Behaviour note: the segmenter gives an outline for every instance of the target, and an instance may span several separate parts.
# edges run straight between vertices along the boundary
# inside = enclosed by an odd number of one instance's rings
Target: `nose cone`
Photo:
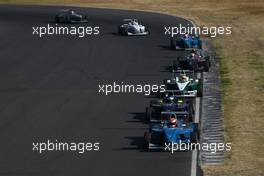
[[[164,130],[164,134],[166,141],[166,142],[170,143],[173,142],[174,143],[178,141],[176,133],[176,130],[178,129],[174,128],[165,128]]]

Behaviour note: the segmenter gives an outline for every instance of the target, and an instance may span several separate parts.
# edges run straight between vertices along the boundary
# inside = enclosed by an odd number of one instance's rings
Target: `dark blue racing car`
[[[60,10],[58,14],[55,17],[55,22],[58,23],[86,23],[88,22],[87,17],[88,16],[79,13],[71,9],[67,9],[63,10]]]
[[[189,114],[190,118],[192,118],[194,113],[194,106],[193,99],[187,99],[179,98],[172,96],[166,96],[163,98],[159,99],[150,101],[150,106],[146,108],[146,122],[151,122],[160,121],[160,116],[162,111],[170,112],[185,112]]]
[[[170,43],[171,49],[175,50],[182,49],[191,49],[195,48],[198,49],[202,49],[202,43],[199,37],[194,35],[185,34],[183,35],[177,35],[176,37],[172,37],[171,40],[171,45]]]

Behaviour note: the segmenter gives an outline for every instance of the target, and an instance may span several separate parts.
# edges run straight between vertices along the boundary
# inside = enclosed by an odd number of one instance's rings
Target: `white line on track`
[[[193,150],[192,153],[191,169],[191,176],[196,176],[197,174],[197,160],[198,154],[197,150]],[[200,113],[200,104],[201,102],[199,97],[198,96],[195,100],[195,112],[194,123],[199,123]],[[197,78],[200,79],[201,77],[201,73],[197,73]]]

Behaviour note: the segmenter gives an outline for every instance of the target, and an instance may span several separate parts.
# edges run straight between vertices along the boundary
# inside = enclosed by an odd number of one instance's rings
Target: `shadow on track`
[[[146,116],[145,112],[129,112],[129,114],[133,116],[132,119],[134,120],[129,120],[126,122],[133,123],[144,123],[145,125],[145,116]]]

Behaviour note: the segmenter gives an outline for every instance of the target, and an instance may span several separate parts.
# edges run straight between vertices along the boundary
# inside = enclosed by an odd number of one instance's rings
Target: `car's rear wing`
[[[185,116],[183,115],[189,116],[189,112],[187,111],[161,111],[160,117],[158,118],[150,119],[150,122],[153,123],[161,123],[163,121],[162,118],[163,115],[171,115],[173,114],[177,116]]]
[[[182,32],[177,33],[179,34],[174,34],[174,36],[170,38],[175,39],[177,39],[182,38],[185,34],[186,33],[182,31]],[[191,38],[195,38],[200,39],[200,36],[197,34],[188,34]]]
[[[134,19],[123,19],[123,21],[132,21]]]
[[[177,73],[178,74],[182,74],[183,73],[188,75],[186,76],[193,77],[194,77],[195,73],[194,70],[189,70],[183,69],[175,70],[173,69],[171,73],[172,73],[172,77],[174,77],[175,79]]]
[[[185,111],[163,111],[162,110],[161,115],[167,115],[168,113],[168,115],[172,114],[181,115],[189,115],[189,112]]]
[[[183,69],[179,70],[172,70],[172,73],[184,73],[182,72],[187,73],[194,73],[194,71],[192,70],[188,70]]]
[[[155,150],[164,150],[164,146],[162,146],[158,144],[149,143],[148,149]]]
[[[195,98],[196,96],[196,95],[195,91],[191,91],[185,92],[178,90],[167,90],[163,93],[167,94],[166,93],[172,94],[170,95],[173,96],[177,98],[186,97]]]

